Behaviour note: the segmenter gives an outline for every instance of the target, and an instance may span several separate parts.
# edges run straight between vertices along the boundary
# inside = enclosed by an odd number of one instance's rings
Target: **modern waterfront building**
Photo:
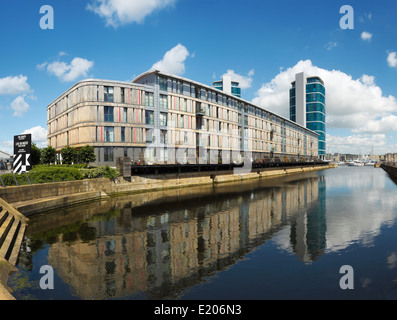
[[[302,72],[295,75],[295,81],[291,82],[292,86],[290,90],[290,119],[303,126],[318,133],[319,134],[318,151],[319,156],[323,158],[326,154],[325,119],[325,89],[323,80],[319,77],[315,76],[311,77],[307,77],[305,73]]]
[[[258,162],[267,159],[314,159],[318,157],[318,134],[299,124],[282,117],[235,96],[206,85],[188,79],[154,70],[141,74],[132,82],[126,82],[88,79],[78,82],[47,107],[48,145],[54,147],[58,152],[67,145],[78,148],[88,144],[95,148],[97,164],[115,166],[118,157],[129,157],[135,164],[216,163],[238,163],[248,158],[252,161]]]
[[[240,98],[241,98],[241,89],[239,86],[239,82],[233,81],[231,80],[231,76],[227,75],[224,75],[221,81],[217,81],[213,82],[213,87],[224,92]]]

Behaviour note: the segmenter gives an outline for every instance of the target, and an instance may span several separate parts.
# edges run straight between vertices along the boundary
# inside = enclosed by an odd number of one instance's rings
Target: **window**
[[[127,123],[127,108],[125,108],[127,107],[123,108],[123,122],[126,123]]]
[[[160,126],[167,126],[167,113],[160,113]]]
[[[154,125],[154,112],[152,111],[145,111],[145,115],[146,121],[145,123],[148,125]]]
[[[160,90],[168,91],[167,90],[167,79],[163,77],[159,77],[159,84]]]
[[[159,107],[165,109],[169,108],[168,107],[167,99],[167,95],[160,95],[160,100]]]
[[[125,127],[121,127],[121,142],[125,142]]]
[[[125,103],[125,89],[123,88],[121,88],[121,103]]]
[[[180,128],[183,128],[184,126],[184,115],[181,115],[180,118]]]
[[[110,162],[114,161],[114,148],[112,147],[105,147],[104,150],[104,161],[106,162]]]
[[[155,142],[155,138],[153,130],[146,130],[146,143],[153,143]]]
[[[154,93],[150,92],[146,92],[145,95],[145,105],[151,107],[155,106],[154,105]]]
[[[168,143],[168,138],[167,131],[165,130],[161,130],[161,134],[160,139],[161,139],[161,143],[166,144]]]
[[[187,99],[184,99],[183,105],[184,107],[184,111],[187,112]]]
[[[109,87],[105,86],[104,89],[104,101],[109,102],[113,102],[114,100],[114,89],[113,87]]]
[[[114,122],[114,107],[106,107],[105,105],[104,110],[104,121],[107,122]]]
[[[104,142],[114,142],[114,127],[104,127]]]

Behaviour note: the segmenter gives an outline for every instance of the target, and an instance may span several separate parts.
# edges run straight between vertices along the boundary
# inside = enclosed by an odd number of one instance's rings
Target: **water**
[[[32,217],[26,233],[17,272],[10,277],[9,284],[16,299],[269,299],[397,299],[397,186],[382,169],[370,167],[340,167],[340,168],[274,179],[216,186],[199,187],[120,197]],[[39,282],[43,275],[39,270],[45,264],[54,268],[54,290],[40,290]],[[353,268],[352,281],[354,289],[341,290],[340,281],[343,276],[339,269],[346,264]]]

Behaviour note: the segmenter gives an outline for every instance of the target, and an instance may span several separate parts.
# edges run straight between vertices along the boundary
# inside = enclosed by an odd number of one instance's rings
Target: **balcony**
[[[196,115],[199,116],[205,116],[206,114],[206,106],[202,105],[201,103],[197,102],[196,105]]]

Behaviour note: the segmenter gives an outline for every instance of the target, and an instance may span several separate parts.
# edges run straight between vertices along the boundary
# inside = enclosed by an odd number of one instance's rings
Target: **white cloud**
[[[231,77],[232,81],[240,82],[239,83],[241,89],[246,89],[251,87],[253,80],[254,73],[254,69],[252,69],[248,72],[248,76],[244,76],[237,74],[232,70],[227,70],[227,71],[224,75],[232,76]]]
[[[378,119],[374,119],[370,120],[362,127],[353,130],[351,131],[359,133],[362,132],[366,132],[377,133],[381,132],[385,133],[393,131],[397,131],[397,116],[393,114],[392,114],[385,116]]]
[[[392,67],[396,67],[397,65],[397,56],[396,58],[397,53],[395,52],[389,52],[388,54],[387,61],[389,66]]]
[[[25,101],[23,96],[18,96],[18,97],[14,99],[11,103],[11,109],[14,111],[13,116],[15,116],[22,117],[25,112],[27,112],[30,107],[28,103]]]
[[[22,134],[28,134],[28,133],[32,134],[32,142],[36,144],[37,147],[42,148],[47,146],[47,130],[40,126],[36,126],[19,133]],[[0,150],[4,151],[12,155],[13,153],[13,149],[14,143],[12,140],[2,141],[0,139]]]
[[[189,54],[188,50],[183,45],[179,44],[171,49],[164,55],[163,59],[157,62],[153,65],[151,69],[158,70],[166,73],[170,73],[178,75],[182,75],[185,71],[185,61]]]
[[[9,140],[7,141],[0,141],[0,150],[5,152],[11,155],[13,155],[13,148],[14,142]]]
[[[365,41],[371,41],[372,37],[372,34],[368,32],[365,31],[361,33],[361,39]]]
[[[46,68],[47,72],[54,75],[60,79],[61,81],[68,82],[74,81],[79,78],[83,77],[87,77],[89,70],[94,66],[94,62],[78,57],[77,57],[72,60],[70,64],[68,64],[62,61],[57,61],[49,63],[47,62],[36,66],[39,70],[43,70]]]
[[[28,77],[21,75],[17,76],[9,76],[4,78],[0,78],[0,95],[12,95],[25,94],[30,92],[31,91],[30,86],[27,82]]]
[[[295,74],[303,71],[309,76],[318,76],[322,78],[325,84],[326,92],[326,120],[327,128],[345,128],[354,130],[363,133],[378,132],[379,124],[377,122],[386,121],[387,117],[397,111],[397,99],[393,96],[384,96],[380,87],[375,84],[375,80],[374,76],[364,75],[357,79],[353,79],[350,75],[338,70],[326,70],[313,65],[310,60],[299,61],[296,65],[281,72],[269,82],[263,85],[257,92],[257,96],[252,102],[261,106],[285,117],[289,119],[289,90],[291,87],[291,82],[295,80]],[[370,126],[366,125],[372,121]]]
[[[106,25],[115,27],[130,23],[142,23],[147,16],[158,10],[161,10],[174,4],[176,0],[104,0],[94,0],[93,2],[87,5],[87,9],[105,19]]]
[[[389,148],[391,146],[386,144],[386,134],[355,134],[344,137],[340,136],[333,136],[328,134],[326,135],[327,147],[327,151],[333,153],[337,152],[341,153],[362,154],[369,154],[372,147],[373,147],[376,154],[383,154],[390,151]]]
[[[335,41],[331,41],[329,42],[324,46],[328,51],[333,49],[334,48],[338,46],[338,43]]]
[[[47,130],[40,126],[36,126],[22,132],[21,134],[29,134],[29,132],[32,136],[32,142],[34,142],[39,148],[47,146]]]

